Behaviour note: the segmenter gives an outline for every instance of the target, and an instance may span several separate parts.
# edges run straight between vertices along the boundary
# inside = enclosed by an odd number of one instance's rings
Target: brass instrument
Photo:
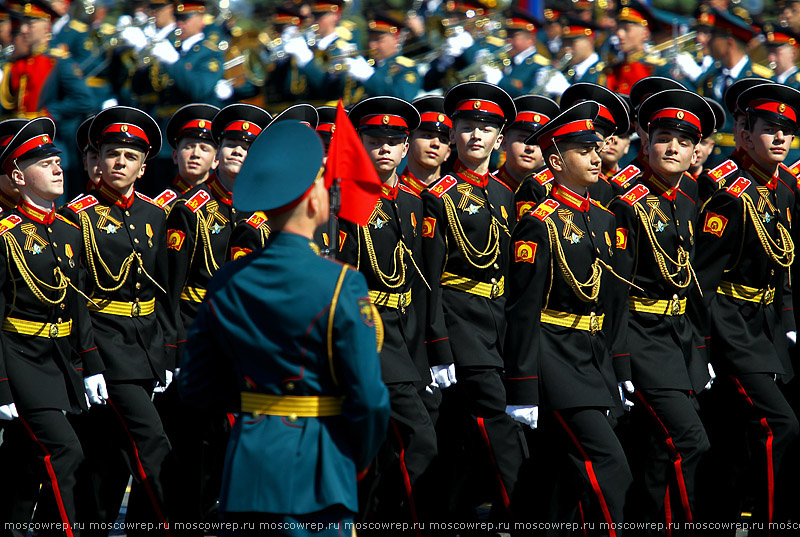
[[[512,47],[509,43],[490,53],[488,53],[478,58],[468,66],[454,74],[457,81],[478,81],[483,79],[482,67],[486,66],[493,67],[501,70],[506,66],[511,64],[508,55]]]
[[[702,48],[702,45],[696,42],[697,31],[690,31],[689,33],[674,37],[666,41],[650,47],[649,50],[652,53],[661,53],[669,51],[671,49],[676,49],[677,53],[686,52],[692,53]]]

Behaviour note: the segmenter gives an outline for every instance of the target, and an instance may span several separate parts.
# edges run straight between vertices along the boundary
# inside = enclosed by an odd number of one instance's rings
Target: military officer
[[[713,151],[715,144],[713,133],[700,141],[695,148],[695,157],[689,170],[688,173],[697,181],[704,169],[705,163]],[[714,132],[723,127],[726,119],[725,111],[722,105],[713,99],[705,97],[705,99],[714,112],[715,118],[715,123]],[[700,201],[705,201],[702,197]],[[700,185],[698,181],[698,190]]]
[[[294,529],[301,523],[326,523],[318,535],[335,536],[348,532],[358,507],[355,476],[366,469],[386,437],[389,414],[389,397],[380,377],[380,361],[374,344],[381,320],[370,301],[364,276],[348,267],[320,257],[312,239],[315,228],[325,223],[329,214],[328,195],[321,180],[322,145],[313,131],[292,121],[273,123],[250,148],[262,158],[245,161],[233,192],[241,211],[267,211],[276,229],[265,249],[222,268],[213,281],[190,334],[178,381],[182,397],[192,405],[242,413],[234,426],[226,458],[220,508],[225,521],[282,523],[286,528],[277,532],[284,535],[307,535],[306,529]],[[307,269],[302,284],[298,285],[298,266]]]
[[[647,165],[637,162],[643,169],[634,186],[611,203],[609,208],[616,216],[614,252],[616,273],[632,283],[627,313],[621,320],[620,337],[612,343],[612,352],[619,378],[631,379],[637,390],[628,392],[637,403],[634,416],[649,448],[644,456],[643,478],[636,482],[643,486],[640,505],[630,511],[651,523],[669,518],[685,523],[694,521],[696,472],[702,456],[710,447],[700,416],[695,395],[704,389],[711,377],[705,352],[705,344],[687,313],[687,300],[701,300],[692,267],[698,206],[682,189],[684,174],[690,167],[697,143],[714,132],[715,114],[704,99],[693,92],[672,89],[656,93],[646,99],[638,109],[639,126],[649,132],[644,150],[648,157]]]
[[[0,159],[4,173],[13,179],[20,189],[20,205],[0,222],[6,252],[2,259],[4,317],[2,332],[5,378],[23,426],[30,439],[29,452],[38,454],[36,459],[22,458],[18,464],[34,463],[42,481],[51,483],[40,493],[39,506],[52,503],[56,507],[41,520],[62,525],[64,535],[76,535],[76,472],[84,457],[80,442],[67,417],[88,410],[88,403],[103,405],[108,396],[103,375],[104,366],[95,344],[85,296],[77,287],[81,279],[78,260],[83,248],[80,231],[75,225],[55,213],[54,200],[63,193],[63,179],[58,148],[52,142],[56,127],[49,117],[28,121],[4,146]],[[3,520],[28,526],[35,507],[23,483],[8,483],[11,495],[3,503]],[[4,392],[3,405],[11,402]],[[25,470],[11,469],[12,475]]]
[[[452,138],[456,143],[458,158],[452,171],[422,193],[425,209],[422,232],[426,280],[431,284],[428,312],[427,351],[435,382],[445,389],[457,379],[455,394],[445,390],[439,423],[441,437],[448,440],[447,448],[439,447],[442,453],[462,452],[466,431],[454,424],[464,422],[465,413],[481,442],[467,446],[467,454],[481,458],[478,463],[450,459],[445,462],[452,466],[456,476],[443,477],[453,489],[447,497],[457,497],[471,491],[475,476],[463,470],[486,464],[493,476],[497,516],[509,515],[518,472],[526,453],[526,444],[521,430],[505,412],[505,394],[500,373],[503,363],[500,351],[505,328],[503,314],[507,244],[516,220],[513,192],[490,173],[489,162],[492,151],[499,148],[504,124],[513,122],[517,114],[514,102],[501,88],[484,82],[466,82],[453,87],[444,98],[445,114],[453,120]],[[472,499],[456,501],[462,508],[473,509]],[[483,489],[473,498],[479,498],[488,492]]]
[[[119,459],[111,455],[112,449],[124,452],[135,482],[127,514],[127,521],[166,523],[161,471],[170,447],[159,416],[151,400],[154,383],[166,386],[175,366],[175,310],[166,289],[168,281],[166,214],[155,202],[135,191],[135,182],[144,173],[145,159],[159,154],[161,134],[156,121],[140,110],[118,106],[101,111],[90,124],[89,138],[99,150],[102,179],[95,192],[68,205],[70,219],[79,225],[87,248],[81,263],[88,270],[87,285],[91,299],[89,306],[97,346],[104,363],[110,401],[109,407],[93,409],[94,432],[103,431],[102,450],[98,438],[84,444],[98,450],[88,455],[99,466],[98,485],[102,491],[95,511],[87,516],[91,522],[112,522],[116,519],[127,478],[120,482]],[[109,490],[121,484],[121,490]]]
[[[736,174],[706,202],[698,221],[695,271],[709,308],[709,328],[711,360],[720,376],[712,394],[719,406],[707,425],[715,454],[714,461],[724,465],[724,479],[715,478],[715,489],[709,492],[717,510],[710,514],[716,520],[733,520],[739,512],[743,496],[749,492],[755,501],[752,518],[754,522],[772,522],[775,502],[774,481],[787,448],[798,435],[798,420],[775,381],[778,376],[786,382],[793,376],[782,321],[786,272],[794,260],[794,246],[789,232],[796,182],[780,165],[789,149],[800,110],[800,91],[782,85],[764,84],[745,89],[737,98],[737,105],[745,114],[744,128],[740,134],[742,152],[731,159],[737,167]],[[740,437],[735,434],[745,428],[747,432],[747,464],[742,468]],[[753,477],[748,486],[741,482],[743,476]]]
[[[603,140],[592,127],[600,106],[590,100],[570,107],[532,135],[554,175],[554,185],[547,198],[521,218],[511,238],[513,257],[509,270],[509,296],[505,310],[507,326],[504,348],[506,412],[516,420],[535,429],[541,420],[542,443],[554,452],[547,462],[560,477],[554,493],[548,496],[547,521],[573,520],[584,492],[591,500],[581,503],[583,520],[608,524],[610,535],[616,535],[614,524],[622,524],[625,495],[632,480],[626,457],[609,421],[623,412],[609,350],[618,315],[614,298],[619,288],[607,269],[612,261],[611,238],[614,228],[613,215],[589,197],[587,187],[598,180],[600,170],[599,145]]]
[[[594,23],[572,18],[562,18],[561,23],[564,52],[570,54],[565,73],[568,83],[573,84],[579,82],[595,83],[602,86],[606,84],[605,64],[600,58],[595,49],[597,35],[600,29]],[[566,58],[566,54],[562,60]]]
[[[411,103],[417,110],[421,117],[419,127],[411,132],[409,139],[409,145],[407,165],[401,176],[400,180],[415,193],[419,194],[442,176],[442,165],[451,155],[450,142],[450,132],[452,128],[452,121],[444,114],[443,97],[432,95],[418,98]]]

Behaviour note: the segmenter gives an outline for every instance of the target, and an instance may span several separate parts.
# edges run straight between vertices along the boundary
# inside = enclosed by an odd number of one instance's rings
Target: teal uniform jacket
[[[569,67],[564,74],[570,84],[573,84],[581,82],[586,83],[591,83],[605,86],[607,78],[604,71],[606,66],[606,64],[598,58],[593,64],[592,64],[580,78],[578,76],[573,66]]]
[[[63,27],[58,33],[54,34],[50,44],[54,48],[60,48],[70,54],[72,58],[80,64],[85,59],[92,53],[86,44],[89,37],[89,28],[87,24],[83,22],[71,19]]]
[[[349,102],[356,102],[366,97],[383,96],[394,96],[410,102],[416,97],[421,88],[421,82],[417,71],[415,62],[409,58],[397,55],[381,63],[376,63],[375,70],[372,76],[364,82],[356,85]]]
[[[544,87],[551,73],[555,76],[563,76],[557,72],[553,72],[550,66],[550,60],[537,53],[533,53],[516,66],[512,60],[512,66],[510,72],[507,72],[499,82],[498,86],[503,89],[512,97],[516,97],[532,93],[538,86],[538,93],[545,95]]]
[[[178,380],[179,393],[190,405],[239,411],[243,393],[279,396],[325,396],[342,398],[341,414],[327,417],[304,417],[240,413],[228,442],[220,499],[222,512],[253,512],[294,515],[314,513],[339,505],[355,513],[358,508],[356,485],[357,472],[366,468],[386,437],[389,414],[388,391],[381,380],[380,363],[376,345],[376,329],[381,328],[378,312],[369,300],[365,277],[348,266],[317,256],[312,240],[285,231],[273,233],[264,249],[222,266],[209,284],[207,298],[190,330]]]
[[[346,71],[343,64],[337,69],[333,62],[346,56],[350,51],[359,47],[344,37],[338,37],[323,50],[313,46],[314,59],[300,69],[301,74],[306,77],[309,100],[323,100],[327,101],[336,100],[341,96],[345,81]],[[341,27],[336,30],[337,34],[348,35],[352,37],[352,33]]]

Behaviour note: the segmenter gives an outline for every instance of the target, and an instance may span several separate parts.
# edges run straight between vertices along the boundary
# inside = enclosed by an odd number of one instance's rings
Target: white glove
[[[121,32],[125,29],[129,27],[133,24],[133,18],[129,15],[122,15],[118,17],[115,29],[117,32]]]
[[[162,386],[160,382],[156,382],[154,389],[154,393],[164,393],[167,389],[171,383],[173,379],[173,371],[169,370],[165,370],[165,384]],[[176,368],[176,375],[178,370]]]
[[[787,340],[791,343],[792,346],[796,345],[797,338],[796,331],[790,331],[786,333]]]
[[[125,43],[133,48],[137,52],[139,52],[147,46],[148,40],[146,36],[141,28],[130,26],[121,31],[120,37]]]
[[[367,61],[363,56],[359,56],[356,58],[346,58],[345,60],[350,76],[358,82],[364,82],[370,78],[374,73],[375,69]]]
[[[498,68],[487,65],[483,65],[480,70],[483,72],[485,81],[491,84],[497,85],[503,77],[503,72]]]
[[[296,60],[298,67],[302,68],[303,67],[313,60],[313,52],[310,50],[304,37],[300,35],[296,35],[287,41],[285,41],[284,50],[286,54],[293,56]]]
[[[538,425],[539,410],[537,406],[511,405],[506,406],[505,412],[516,421],[528,426],[532,429],[536,429]]]
[[[713,367],[710,362],[709,364],[708,362],[708,372],[710,376],[710,380],[707,383],[704,388],[705,390],[709,390],[711,387],[716,377],[716,375]]]
[[[623,405],[623,409],[626,411],[630,410],[634,405],[633,401],[629,400],[625,395],[625,393],[629,394],[633,394],[635,390],[634,386],[631,381],[627,380],[618,384],[619,393]]]
[[[106,384],[102,374],[97,374],[84,378],[85,393],[90,404],[100,405],[104,405],[108,398],[108,394]]]
[[[454,364],[450,364],[448,365],[438,365],[430,368],[433,381],[432,386],[444,389],[449,387],[457,382],[456,377]]]
[[[180,54],[169,41],[160,41],[153,46],[152,51],[153,56],[163,63],[171,65],[177,62],[180,58]]]
[[[556,71],[544,87],[544,93],[551,96],[561,96],[563,93],[570,85],[566,78],[562,73]]]
[[[684,52],[677,55],[676,62],[679,69],[683,74],[693,82],[703,74],[703,68],[699,65],[696,62],[689,54]]]
[[[115,98],[111,98],[104,101],[101,106],[101,109],[104,110],[111,107],[116,106],[119,104],[117,99]]]
[[[458,57],[474,44],[474,39],[470,33],[462,30],[463,31],[458,32],[446,39],[444,47],[444,53],[449,56]]]
[[[227,79],[221,79],[216,82],[215,88],[215,94],[217,98],[223,101],[230,99],[233,95],[234,91],[233,86]]]
[[[0,420],[9,421],[19,417],[16,407],[14,403],[9,404],[0,406]]]

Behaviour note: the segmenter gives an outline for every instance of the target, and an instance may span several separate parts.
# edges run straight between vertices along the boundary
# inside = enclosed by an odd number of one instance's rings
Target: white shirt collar
[[[726,74],[730,76],[735,79],[738,78],[745,65],[746,65],[749,59],[746,54],[734,67],[729,70],[725,68],[722,69],[723,74]]]
[[[156,40],[165,39],[174,31],[176,27],[176,23],[170,23],[170,24],[159,29],[157,28],[155,29],[155,33],[154,35]]]
[[[197,34],[186,39],[182,41],[181,46],[181,51],[185,53],[190,50],[196,44],[202,41],[205,37],[203,31]]]
[[[599,57],[597,53],[592,53],[587,59],[574,66],[575,73],[578,80],[580,80],[592,65],[599,61]]]
[[[335,31],[330,34],[318,40],[318,50],[327,50],[330,45],[338,38],[338,35]]]
[[[776,78],[776,82],[780,84],[784,84],[788,78],[789,78],[793,75],[798,72],[798,68],[796,66],[792,66],[787,70],[783,73],[779,74]]]
[[[513,57],[513,61],[514,65],[520,65],[524,60],[536,53],[536,48],[532,46],[516,55]]]
[[[55,35],[59,34],[62,29],[67,25],[71,17],[67,14],[58,19],[52,26],[51,31],[52,34]]]

